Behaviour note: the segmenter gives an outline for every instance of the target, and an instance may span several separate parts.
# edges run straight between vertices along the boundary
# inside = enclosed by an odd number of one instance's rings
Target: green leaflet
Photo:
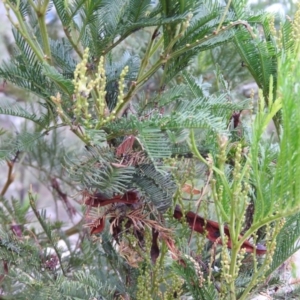
[[[71,80],[66,78],[56,70],[57,69],[45,63],[43,65],[43,75],[44,75],[51,79],[56,85],[56,86],[70,96],[71,96],[74,90],[74,86]]]

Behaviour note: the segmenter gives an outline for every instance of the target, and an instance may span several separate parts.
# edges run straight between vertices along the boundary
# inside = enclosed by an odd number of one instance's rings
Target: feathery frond
[[[8,100],[6,104],[4,101],[1,103],[0,110],[0,114],[14,116],[23,118],[31,121],[42,127],[44,127],[48,125],[50,120],[48,115],[44,113],[37,112],[36,110],[32,110],[32,107],[28,108],[27,109],[28,105],[27,105],[26,109],[22,106],[16,103],[11,104]]]

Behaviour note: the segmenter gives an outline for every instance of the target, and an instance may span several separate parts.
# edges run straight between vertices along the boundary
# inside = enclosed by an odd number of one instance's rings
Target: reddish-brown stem
[[[10,185],[13,181],[14,179],[13,170],[14,162],[7,161],[8,169],[8,173],[6,182],[0,194],[3,197],[7,191]]]

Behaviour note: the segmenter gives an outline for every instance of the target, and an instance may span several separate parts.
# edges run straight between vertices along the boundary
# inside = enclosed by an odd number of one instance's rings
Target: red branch
[[[205,234],[208,239],[213,242],[217,242],[218,244],[222,244],[222,240],[220,238],[220,234],[219,223],[211,220],[206,220],[200,216],[195,214],[191,211],[186,213],[186,220],[190,228],[199,233]],[[266,247],[260,244],[256,246],[252,244],[248,241],[245,241],[241,246],[249,253],[253,253],[255,249],[257,255],[264,255],[266,252]],[[229,228],[226,226],[224,226],[224,233],[228,238],[227,247],[231,249],[232,245],[230,238]],[[174,218],[180,220],[183,215],[181,210],[179,206],[176,206],[174,213]],[[242,236],[239,237],[242,238]]]
[[[115,196],[111,198],[107,198],[106,196],[99,192],[94,194],[93,196],[89,196],[85,201],[85,204],[94,207],[99,207],[114,203],[133,204],[138,202],[140,198],[138,192],[136,191],[129,191],[121,195],[115,195]]]

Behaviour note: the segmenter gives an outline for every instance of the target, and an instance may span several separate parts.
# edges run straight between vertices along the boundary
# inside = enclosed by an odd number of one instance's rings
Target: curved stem
[[[189,145],[192,152],[199,160],[211,168],[216,174],[220,176],[222,183],[228,194],[229,195],[231,194],[229,185],[225,176],[224,172],[217,168],[213,165],[210,165],[209,162],[204,159],[198,150],[197,147],[196,143],[193,129],[191,129],[190,132],[190,138],[191,144]],[[226,212],[224,210],[220,204],[219,207],[221,209],[223,217],[225,221],[228,221],[229,219]]]
[[[228,12],[231,2],[231,0],[228,0],[228,2],[225,9],[224,14],[223,14],[220,22],[216,31],[218,33],[221,27],[224,22],[226,16]]]
[[[7,160],[8,169],[8,173],[6,183],[4,185],[0,194],[1,197],[3,197],[8,189],[11,183],[13,182],[14,178],[13,172],[14,162],[8,161]]]
[[[7,15],[9,20],[11,23],[23,37],[31,48],[32,50],[35,54],[40,62],[44,62],[44,55],[42,50],[39,46],[39,45],[36,41],[29,33],[27,27],[23,18],[20,12],[19,13],[19,9],[18,5],[16,6],[9,2],[5,2],[14,13],[19,23],[15,23],[15,22],[10,15],[9,10],[6,5],[5,7],[7,11]]]
[[[126,33],[115,42],[114,42],[109,46],[106,48],[105,49],[103,55],[107,54],[109,52],[114,48],[128,37],[134,30],[134,29],[130,31],[129,31]]]
[[[35,215],[43,229],[51,244],[58,258],[60,267],[64,276],[66,276],[66,272],[63,266],[62,260],[61,253],[60,253],[56,243],[54,241],[52,237],[51,230],[50,232],[49,228],[43,219],[36,207],[36,202],[33,196],[33,194],[31,188],[30,189],[28,193],[28,194],[30,205]]]
[[[46,24],[45,17],[47,11],[48,3],[49,5],[49,0],[46,0],[41,7],[36,10],[37,17],[43,45],[43,49],[46,56],[46,58],[50,65],[51,64],[52,64],[52,58],[51,50],[49,42],[49,38]]]
[[[201,192],[201,194],[198,200],[197,201],[196,215],[198,214],[202,200],[207,191],[209,187],[209,185],[211,181],[213,173],[211,169],[209,171],[208,179],[207,177],[206,183],[204,187]],[[192,240],[192,238],[194,230],[191,230],[191,233],[188,242],[188,246],[189,246]],[[196,222],[196,216],[194,219],[193,226],[192,228],[195,228]]]
[[[73,48],[80,58],[82,61],[83,57],[83,54],[81,50],[79,49],[78,45],[79,44],[75,42],[72,37],[68,27],[63,27],[64,32],[66,36]]]
[[[236,298],[236,294],[235,279],[237,275],[236,276],[237,269],[236,271],[237,265],[237,261],[238,253],[240,249],[235,247],[232,247],[231,252],[231,257],[229,273],[232,277],[230,284],[229,291],[230,289],[230,300],[235,300]]]
[[[80,232],[80,230],[81,230],[84,219],[81,220],[76,224],[68,229],[64,231],[64,234],[69,237]]]

